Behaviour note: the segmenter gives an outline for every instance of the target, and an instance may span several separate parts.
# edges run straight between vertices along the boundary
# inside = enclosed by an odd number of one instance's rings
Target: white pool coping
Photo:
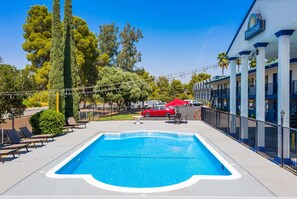
[[[96,136],[86,144],[53,168],[46,173],[46,176],[50,178],[65,179],[84,179],[88,183],[96,187],[107,190],[112,191],[128,193],[154,193],[172,191],[182,189],[193,185],[200,180],[232,180],[239,179],[241,176],[239,172],[235,169],[218,153],[199,135],[197,134],[179,133],[171,131],[149,130],[142,130],[140,131],[131,131],[116,133],[101,133]],[[112,134],[133,133],[137,132],[159,132],[173,134],[184,135],[188,135],[186,136],[192,135],[196,136],[207,149],[230,171],[231,175],[227,176],[203,175],[195,175],[183,182],[173,185],[166,186],[154,188],[138,188],[122,187],[110,185],[99,181],[95,179],[92,175],[88,174],[87,175],[77,174],[65,175],[67,174],[56,174],[56,172],[89,146],[95,141],[105,134]]]

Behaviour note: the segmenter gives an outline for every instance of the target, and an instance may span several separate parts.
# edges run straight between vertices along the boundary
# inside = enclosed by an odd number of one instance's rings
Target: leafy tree
[[[141,92],[140,94],[139,101],[143,102],[142,103],[142,108],[144,105],[144,101],[148,99],[148,98],[152,92],[152,88],[149,83],[142,79],[141,78],[138,82],[138,87],[139,87]]]
[[[195,74],[197,73],[193,74],[189,83],[186,87],[187,87],[187,93],[188,95],[192,95],[192,96],[188,96],[192,98],[193,97],[194,91],[193,93],[193,88],[194,84],[198,83],[205,80],[209,79],[212,76],[209,74],[203,73]]]
[[[255,68],[256,66],[256,59],[254,58],[252,59],[251,59],[249,63],[250,67],[251,68]]]
[[[5,64],[0,64],[0,92],[15,92],[22,91],[23,89],[22,85],[27,86],[27,82],[31,82],[27,78],[27,76],[21,75],[22,72],[16,69],[16,67]],[[15,112],[18,114],[22,114],[25,108],[22,102],[24,98],[24,96],[12,95],[0,95],[0,121],[3,121],[3,118],[4,114],[11,113],[11,108],[16,108]]]
[[[149,75],[149,72],[145,71],[146,70],[142,67],[143,68],[139,68],[134,71],[135,73],[141,77],[146,80],[149,80],[149,78],[153,77]]]
[[[181,98],[181,97],[184,93],[184,87],[180,80],[175,80],[175,79],[171,81],[170,89],[169,94],[171,97],[176,98]]]
[[[3,62],[3,60],[1,56],[0,57],[0,64],[4,63]]]
[[[271,63],[276,61],[278,59],[276,58],[268,58],[266,61],[266,63]]]
[[[27,65],[24,69],[20,70],[19,76],[21,83],[20,87],[21,85],[22,90],[26,91],[31,90],[35,90],[37,87],[34,77],[34,72],[32,70],[32,66]]]
[[[95,91],[98,92],[98,96],[104,103],[113,102],[120,106],[122,105],[124,101],[122,97],[119,92],[119,85],[124,81],[123,76],[123,72],[121,69],[113,67],[108,68],[106,67],[100,69],[100,77],[95,88]]]
[[[238,67],[238,72],[240,72],[241,59],[239,58],[240,59],[236,59],[236,64]]]
[[[28,16],[27,17],[26,22],[23,26],[25,42],[22,46],[24,50],[28,52],[27,57],[28,61],[31,61],[34,67],[41,68],[45,62],[49,62],[50,58],[49,57],[50,53],[51,37],[51,29],[52,17],[48,10],[46,6],[35,5],[37,6],[32,6],[28,12]]]
[[[65,0],[64,11],[64,30],[63,34],[64,56],[64,88],[67,89],[76,88],[79,80],[78,78],[78,74],[76,58],[76,49],[74,39],[73,31],[74,27],[73,25],[72,6],[72,0]],[[66,93],[65,98],[65,116],[66,118],[73,117],[78,118],[79,100],[78,95],[74,92],[69,92],[71,93]]]
[[[51,40],[51,33],[52,15],[48,11],[47,7],[38,5],[35,5],[30,8],[25,24],[23,26],[25,43],[22,46],[24,50],[28,52],[27,57],[28,61],[30,61],[33,67],[36,68],[35,73],[35,77],[36,81],[40,86],[41,89],[45,89],[48,83],[48,74],[50,58]]]
[[[149,98],[153,91],[153,87],[155,83],[154,84],[155,77],[149,74],[149,72],[145,71],[146,70],[142,67],[135,70],[135,72],[143,81],[140,82],[140,88],[142,93],[141,96],[140,101],[142,101],[142,106],[144,106],[144,101]]]
[[[219,54],[217,58],[219,67],[222,69],[222,76],[224,76],[224,70],[228,68],[228,66],[229,62],[228,57],[226,53],[227,52],[223,52]]]
[[[98,57],[97,42],[97,40],[95,34],[89,30],[88,26],[85,20],[82,19],[78,17],[74,17],[73,19],[74,29],[73,31],[75,44],[77,51],[76,57],[80,80],[82,85],[84,86],[88,86],[95,85],[97,80],[97,76],[96,61]]]
[[[169,95],[170,87],[169,81],[167,77],[163,76],[161,76],[157,78],[156,81],[157,90],[157,94],[155,99],[168,102],[169,101],[172,99]]]
[[[49,75],[50,67],[50,62],[45,62],[41,68],[35,68],[34,71],[34,77],[39,89],[43,90],[44,89],[50,88],[49,79],[50,79]]]
[[[97,69],[99,72],[100,68],[109,66],[110,60],[109,56],[106,54],[100,54],[97,61]]]
[[[140,77],[136,73],[126,72],[121,69],[117,67],[106,67],[101,69],[100,79],[97,83],[95,90],[102,101],[106,103],[109,102],[115,102],[118,106],[122,106],[123,104],[130,105],[130,101],[131,102],[143,101],[147,99],[151,92],[150,86]]]
[[[138,43],[139,39],[143,38],[142,32],[139,30],[137,30],[129,24],[127,24],[124,28],[124,30],[120,32],[120,36],[121,50],[118,55],[117,58],[117,66],[127,71],[133,71],[134,68],[136,63],[141,61],[141,52],[138,52],[137,48],[136,47],[136,43]]]
[[[99,26],[100,32],[98,36],[99,49],[100,53],[99,64],[105,64],[107,64],[102,66],[104,66],[109,65],[107,66],[115,65],[116,61],[116,58],[118,54],[119,43],[118,40],[118,26],[117,28],[113,22],[112,24],[108,24],[102,25]],[[110,58],[108,59],[110,60],[106,63],[106,57]]]
[[[125,102],[126,106],[130,106],[131,104],[131,102],[136,102],[140,99],[141,95],[141,91],[138,85],[139,76],[137,74],[129,72],[124,72],[124,81],[120,86],[120,91],[124,100],[124,104]]]
[[[62,47],[62,33],[61,29],[60,12],[60,0],[54,0],[53,7],[53,16],[52,33],[51,54],[50,65],[50,69],[45,72],[51,71],[49,73],[49,86],[52,91],[53,89],[53,91],[49,93],[49,108],[52,109],[56,109],[56,95],[55,90],[60,90],[64,88],[64,84],[63,83],[64,79],[63,74],[63,61],[64,57]],[[60,96],[59,101],[59,109],[64,115],[65,113],[65,105],[64,98]]]
[[[151,83],[150,85],[152,89],[152,92],[148,99],[151,100],[159,99],[159,93],[160,89],[157,84],[156,81],[153,81],[152,85]]]
[[[30,53],[27,56],[29,60],[35,68],[34,70],[36,83],[39,85],[39,89],[43,89],[50,88],[49,82],[50,64],[50,57],[53,53],[51,46],[51,40],[55,35],[53,34],[61,34],[62,28],[60,18],[60,12],[55,23],[53,21],[53,17],[52,15],[45,6],[35,5],[29,10],[26,22],[24,25],[24,32],[25,42],[22,48]],[[74,28],[75,45],[77,49],[77,61],[80,79],[82,85],[94,85],[96,82],[96,77],[97,71],[95,64],[98,55],[97,48],[97,40],[94,33],[91,32],[88,27],[86,22],[80,18],[76,17],[73,18]],[[60,2],[54,2],[53,6],[58,4],[58,8],[60,11]],[[55,27],[52,26],[59,26],[60,30]],[[63,47],[61,40],[60,42],[61,48]],[[52,28],[56,30],[53,33]],[[53,7],[53,15],[55,11]]]
[[[160,89],[160,90],[159,94],[161,95],[165,94],[163,95],[167,95],[169,93],[170,87],[169,81],[167,77],[163,76],[160,76],[157,80],[157,85]]]
[[[75,45],[77,49],[76,52],[76,56],[79,78],[79,84],[84,87],[91,86],[95,85],[98,79],[98,72],[96,66],[96,62],[99,55],[97,47],[97,40],[95,34],[89,30],[88,26],[85,20],[78,17],[74,17],[73,20],[74,28],[73,32],[74,36]],[[81,96],[81,100],[85,102],[88,101],[94,101],[92,94],[86,94]]]

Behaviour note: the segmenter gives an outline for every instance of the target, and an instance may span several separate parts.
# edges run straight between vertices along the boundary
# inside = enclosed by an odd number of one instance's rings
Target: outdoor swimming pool
[[[124,132],[126,133],[100,134],[84,147],[68,158],[48,173],[47,176],[58,178],[82,178],[92,185],[108,190],[128,192],[140,192],[142,193],[175,190],[189,186],[201,179],[235,179],[241,177],[236,170],[235,170],[218,154],[204,141],[198,135],[188,134],[182,134],[170,132]]]

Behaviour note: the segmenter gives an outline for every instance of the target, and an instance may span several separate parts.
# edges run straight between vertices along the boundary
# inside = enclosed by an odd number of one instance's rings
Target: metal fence
[[[279,125],[271,123],[259,121],[254,119],[233,115],[229,113],[207,108],[202,107],[201,112],[201,117],[204,122],[210,125],[236,140],[240,142],[244,145],[256,152],[264,156],[270,160],[286,168],[295,173],[297,173],[297,142],[296,138],[297,134],[297,129],[283,127]],[[283,155],[277,155],[280,154],[284,154],[284,148],[283,144],[278,143],[284,143],[283,139],[285,136],[289,136],[290,147],[289,152],[289,158],[283,158]],[[258,128],[262,128],[265,136],[264,142],[262,147],[257,147],[258,139]],[[247,131],[244,137],[243,135],[243,131]]]
[[[143,110],[143,108],[137,108],[129,106],[101,106],[99,107],[94,107],[90,108],[80,109],[79,114],[79,120],[82,120],[95,121],[105,117],[111,116],[119,114],[135,114],[135,113]]]

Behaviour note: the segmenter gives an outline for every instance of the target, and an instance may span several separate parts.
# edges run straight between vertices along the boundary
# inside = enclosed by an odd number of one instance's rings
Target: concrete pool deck
[[[287,197],[297,197],[297,177],[289,172],[259,155],[204,123],[199,121],[191,121],[187,124],[182,124],[178,125],[166,123],[163,121],[143,121],[143,124],[134,124],[134,121],[121,121],[119,122],[92,122],[87,125],[87,129],[77,129],[72,133],[57,137],[56,140],[36,149],[30,147],[30,152],[25,152],[15,159],[11,159],[5,158],[6,162],[0,165],[0,198],[108,198],[112,197],[117,198],[141,198],[145,197],[152,198],[229,198],[264,198]],[[173,131],[185,133],[197,133],[241,174],[241,178],[236,180],[201,180],[192,186],[179,190],[174,191],[150,194],[133,194],[108,191],[94,187],[83,180],[79,179],[55,179],[46,177],[44,174],[50,170],[89,141],[96,135],[101,132],[110,132],[133,131],[136,130],[150,130]]]

